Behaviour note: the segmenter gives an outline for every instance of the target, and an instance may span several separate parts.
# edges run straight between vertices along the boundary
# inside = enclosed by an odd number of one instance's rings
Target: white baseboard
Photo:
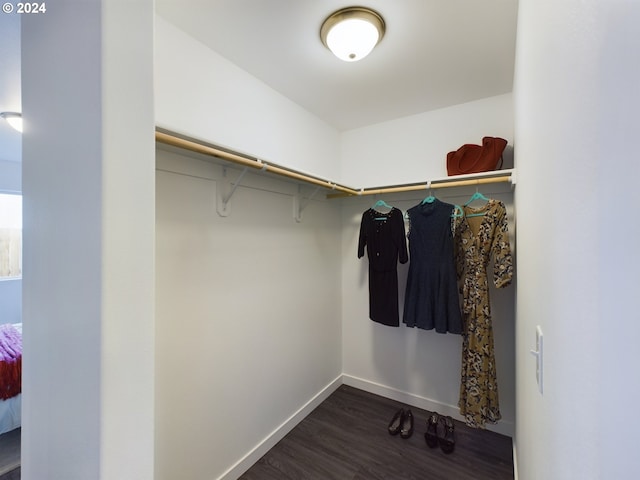
[[[464,422],[463,418],[459,413],[459,408],[455,405],[450,405],[387,386],[349,375],[343,373],[342,382],[347,385],[400,402],[413,407],[436,412],[441,415],[448,415],[456,419]],[[497,424],[485,426],[488,430],[514,438],[514,423],[502,421]]]
[[[283,438],[299,423],[327,398],[338,388],[342,385],[342,375],[340,375],[326,386],[297,411],[286,420],[235,464],[220,476],[217,480],[236,480]]]

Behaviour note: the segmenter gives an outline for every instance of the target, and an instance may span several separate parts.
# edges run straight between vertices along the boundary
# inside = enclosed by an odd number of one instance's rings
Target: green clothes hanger
[[[464,216],[464,212],[462,208],[458,205],[454,205],[454,210],[452,214],[451,215],[452,218],[458,218]],[[432,203],[436,200],[437,200],[435,196],[432,195],[431,190],[429,185],[429,196],[428,196],[422,200],[421,205]]]
[[[425,198],[422,200],[421,205],[423,205],[427,203],[432,203],[436,200],[435,196],[433,196],[431,189],[431,181],[428,181],[427,186],[428,191],[429,195]]]
[[[477,190],[476,191],[465,204],[464,206],[469,206],[472,202],[477,200],[481,200],[485,202],[489,202],[491,200],[485,196]],[[481,212],[477,213],[473,213],[465,215],[468,217],[471,217],[484,216],[486,212]]]
[[[393,210],[393,208],[395,208],[388,204],[383,200],[377,200],[371,208],[377,212],[382,213],[377,210],[377,208],[381,207],[385,207],[391,210]],[[387,219],[386,215],[385,217],[375,217],[375,220],[379,220],[382,221],[387,220]]]
[[[379,200],[375,202],[375,204],[371,207],[374,209],[378,208],[379,207],[385,207],[390,209],[394,208],[388,204],[383,200]]]
[[[476,200],[482,200],[486,202],[488,202],[490,198],[485,197],[483,194],[478,191],[476,191],[465,204],[465,206],[467,206],[471,203]]]

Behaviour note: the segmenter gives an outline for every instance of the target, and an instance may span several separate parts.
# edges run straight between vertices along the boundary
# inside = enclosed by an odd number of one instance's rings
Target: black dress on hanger
[[[385,214],[371,208],[363,213],[361,223],[358,247],[358,258],[363,257],[366,248],[369,261],[369,318],[375,322],[390,326],[399,326],[398,290],[397,265],[398,261],[403,264],[408,261],[408,257],[403,216],[401,210],[394,208]]]
[[[407,326],[429,330],[434,329],[439,333],[462,334],[462,320],[459,299],[454,251],[454,234],[455,227],[460,218],[455,215],[457,211],[455,206],[431,197],[430,201],[411,207],[407,212],[409,219],[409,248],[411,259],[408,275],[405,297],[403,321]]]

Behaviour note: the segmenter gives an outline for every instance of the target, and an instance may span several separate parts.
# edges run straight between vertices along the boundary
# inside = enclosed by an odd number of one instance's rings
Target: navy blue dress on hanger
[[[456,266],[454,255],[454,232],[456,224],[455,206],[430,197],[430,201],[425,201],[411,208],[407,212],[409,219],[409,251],[411,257],[405,294],[403,321],[407,326],[430,330],[434,329],[439,333],[462,334],[462,322],[457,281]]]
[[[389,326],[399,327],[398,281],[397,274],[397,265],[398,261],[403,264],[408,261],[408,257],[403,216],[402,212],[394,207],[386,214],[370,208],[362,214],[358,246],[358,258],[363,258],[366,249],[369,262],[369,316],[371,320]]]

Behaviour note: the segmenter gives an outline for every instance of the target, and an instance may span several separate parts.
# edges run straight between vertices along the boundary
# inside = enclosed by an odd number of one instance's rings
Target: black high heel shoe
[[[440,417],[440,421],[442,421],[444,428],[444,436],[438,438],[440,446],[442,450],[445,454],[449,454],[453,452],[455,445],[455,441],[454,424],[453,419],[449,416],[444,417]]]
[[[439,441],[438,436],[437,429],[439,421],[439,415],[436,413],[432,413],[427,421],[427,429],[424,435],[426,443],[430,448],[434,448],[438,446]]]
[[[401,428],[400,435],[403,439],[407,439],[411,437],[413,432],[414,426],[414,419],[411,410],[406,410],[401,423],[402,427]]]
[[[404,409],[401,409],[396,412],[389,424],[388,428],[389,434],[393,435],[397,435],[401,430],[405,413]]]

